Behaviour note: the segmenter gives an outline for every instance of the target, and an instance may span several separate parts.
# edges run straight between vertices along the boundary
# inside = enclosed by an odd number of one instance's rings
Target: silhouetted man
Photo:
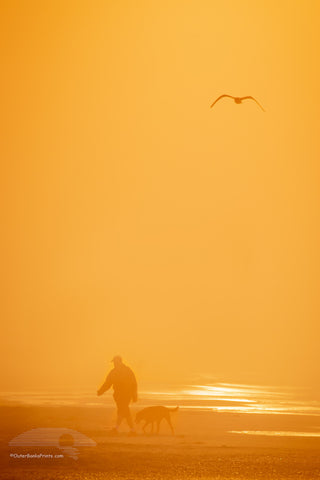
[[[112,361],[114,363],[114,367],[108,374],[104,383],[97,392],[98,397],[106,391],[113,385],[114,392],[113,396],[117,406],[117,420],[114,432],[117,433],[122,420],[125,418],[131,430],[131,434],[135,432],[133,422],[131,416],[129,405],[131,401],[136,402],[137,400],[137,384],[135,376],[132,370],[122,362],[122,358],[119,356],[115,356]]]

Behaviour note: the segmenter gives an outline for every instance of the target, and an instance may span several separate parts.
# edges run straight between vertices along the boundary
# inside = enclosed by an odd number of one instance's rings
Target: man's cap
[[[120,355],[116,355],[112,358],[111,362],[115,362],[117,361],[122,362],[122,357]]]

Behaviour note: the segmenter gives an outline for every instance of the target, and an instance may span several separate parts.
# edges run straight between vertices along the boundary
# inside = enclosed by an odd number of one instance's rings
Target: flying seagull
[[[236,97],[229,95],[224,94],[220,96],[212,103],[213,104],[209,107],[211,108],[221,99],[225,97],[232,98],[236,104],[241,104],[243,100],[250,99],[256,102],[259,107],[265,112],[264,108],[261,105],[253,96]]]

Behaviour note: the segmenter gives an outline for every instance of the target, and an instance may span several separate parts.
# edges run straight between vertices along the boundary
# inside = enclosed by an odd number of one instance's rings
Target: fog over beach
[[[319,478],[320,414],[320,295],[320,188],[319,95],[320,3],[314,0],[222,0],[111,0],[52,2],[3,0],[0,5],[1,99],[1,251],[0,422],[0,478],[4,480],[133,480],[137,479],[208,480],[312,480]]]

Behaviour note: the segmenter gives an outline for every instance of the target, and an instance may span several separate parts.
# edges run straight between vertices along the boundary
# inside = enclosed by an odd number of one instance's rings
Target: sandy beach
[[[106,479],[205,479],[301,479],[312,480],[320,477],[320,437],[274,436],[238,434],[230,431],[271,431],[279,426],[279,415],[253,415],[181,410],[171,416],[177,434],[172,436],[164,423],[159,435],[143,434],[139,429],[136,437],[129,437],[123,425],[123,431],[116,436],[110,434],[115,412],[114,408],[32,406],[8,405],[1,407],[1,468],[0,478],[5,480],[26,479],[81,479],[85,480]],[[95,446],[77,446],[77,460],[70,455],[70,449],[52,446],[13,446],[8,443],[17,436],[36,428],[54,429],[59,427],[79,432],[95,442]],[[288,432],[297,431],[319,431],[319,419],[313,417],[288,416],[281,417],[281,429]],[[41,454],[42,458],[33,458],[34,454]]]

